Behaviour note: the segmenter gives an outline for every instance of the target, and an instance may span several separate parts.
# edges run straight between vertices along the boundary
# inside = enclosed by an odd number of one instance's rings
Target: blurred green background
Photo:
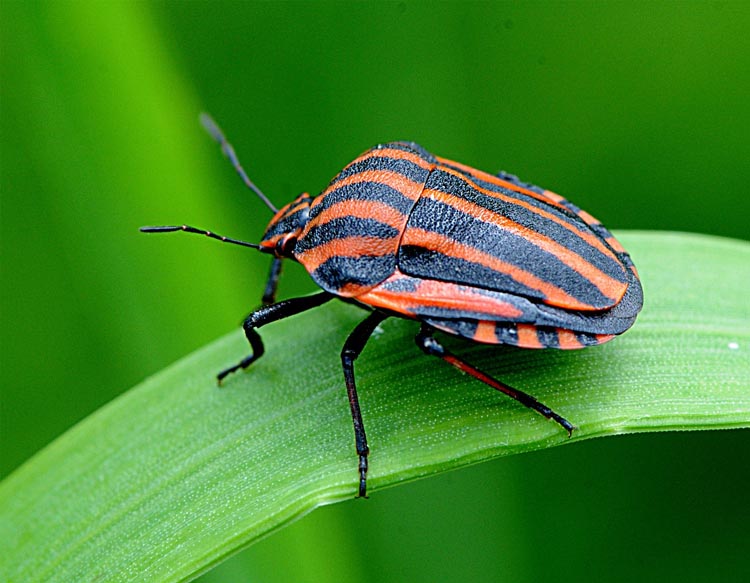
[[[317,194],[340,168],[373,143],[395,139],[415,140],[434,152],[491,171],[505,169],[567,196],[614,228],[684,230],[748,239],[750,162],[750,9],[747,3],[327,3],[1,3],[1,206],[1,477],[7,474],[60,433],[143,378],[233,328],[259,301],[268,265],[265,256],[193,237],[147,237],[137,233],[138,225],[186,222],[256,241],[269,218],[267,210],[246,191],[197,123],[198,111],[209,110],[226,130],[253,179],[280,205],[305,189]],[[353,501],[319,510],[204,575],[202,581],[496,581],[500,580],[741,581],[750,577],[749,435],[747,431],[629,436],[595,441],[496,461],[375,494],[369,502]],[[286,297],[315,290],[302,269],[287,268],[280,295]]]

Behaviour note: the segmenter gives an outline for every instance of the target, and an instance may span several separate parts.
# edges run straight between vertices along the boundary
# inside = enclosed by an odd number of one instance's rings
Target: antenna
[[[140,231],[146,233],[158,233],[184,231],[190,233],[201,234],[220,241],[256,249],[263,251],[264,250],[260,245],[239,240],[219,235],[210,231],[201,229],[186,225],[182,225],[180,226],[145,226],[140,228]]]
[[[247,187],[251,189],[274,214],[279,211],[255,184],[250,180],[238,159],[233,147],[227,140],[222,131],[210,115],[206,113],[200,113],[200,122],[213,139],[220,145],[223,153],[229,160]]]

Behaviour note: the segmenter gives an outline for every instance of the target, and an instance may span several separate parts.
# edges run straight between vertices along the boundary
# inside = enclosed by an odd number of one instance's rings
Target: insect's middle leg
[[[446,349],[433,337],[434,329],[424,324],[415,339],[418,346],[427,354],[436,356],[462,371],[467,373],[482,382],[514,399],[529,408],[554,421],[563,427],[570,436],[575,428],[570,422],[530,395],[524,392],[504,384],[456,356]]]
[[[240,369],[246,368],[253,362],[262,356],[264,349],[262,340],[256,329],[267,324],[311,309],[331,300],[334,296],[327,292],[321,292],[313,295],[286,300],[260,308],[248,316],[243,323],[243,329],[252,349],[252,353],[238,363],[220,372],[217,376],[219,384],[228,375]]]
[[[389,316],[382,313],[374,311],[354,329],[347,339],[341,353],[341,357],[354,429],[356,449],[359,459],[359,497],[366,498],[366,479],[368,468],[368,459],[369,450],[356,389],[354,373],[354,362],[361,353],[376,327]]]

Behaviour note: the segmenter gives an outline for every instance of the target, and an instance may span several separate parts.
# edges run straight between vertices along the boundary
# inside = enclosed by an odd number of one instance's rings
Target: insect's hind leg
[[[243,329],[252,349],[252,353],[238,363],[220,372],[217,376],[219,384],[228,375],[240,369],[246,368],[264,354],[264,348],[262,340],[256,329],[267,324],[311,309],[331,300],[334,296],[327,292],[321,292],[313,295],[286,300],[260,308],[249,315],[243,323]]]
[[[500,382],[453,354],[445,348],[433,336],[434,330],[430,327],[423,324],[415,339],[418,346],[427,354],[438,357],[460,370],[495,389],[502,392],[529,408],[554,421],[563,427],[570,436],[575,428],[570,422],[545,405],[536,400],[533,396]]]
[[[354,373],[354,362],[361,353],[376,327],[389,316],[382,313],[374,311],[354,329],[347,339],[341,353],[341,357],[354,429],[356,449],[359,459],[359,497],[366,498],[366,480],[368,468],[368,458],[369,450],[356,389]]]

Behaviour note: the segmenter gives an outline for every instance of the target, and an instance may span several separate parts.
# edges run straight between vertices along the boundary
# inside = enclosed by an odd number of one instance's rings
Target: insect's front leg
[[[256,329],[267,324],[308,310],[318,306],[332,299],[333,295],[327,292],[321,292],[313,295],[286,300],[260,308],[248,316],[243,323],[243,329],[252,349],[251,354],[238,363],[220,372],[217,376],[219,384],[228,375],[240,369],[246,368],[264,353],[264,348],[262,340]]]

